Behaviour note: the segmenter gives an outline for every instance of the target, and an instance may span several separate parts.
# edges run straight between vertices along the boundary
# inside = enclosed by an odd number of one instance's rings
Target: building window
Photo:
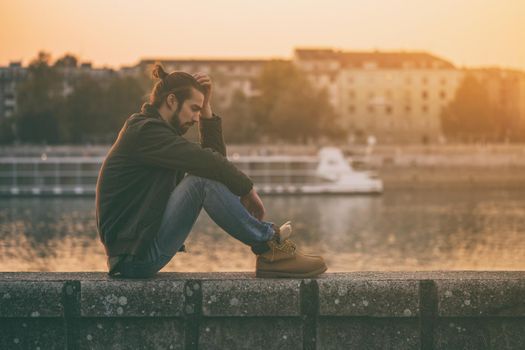
[[[393,110],[392,106],[387,106],[385,110],[386,114],[390,114],[388,115],[392,114]]]
[[[441,91],[440,94],[441,99],[445,99],[446,97],[446,92],[445,91]]]
[[[424,90],[423,92],[422,90],[422,98],[426,100],[428,97],[428,92]]]

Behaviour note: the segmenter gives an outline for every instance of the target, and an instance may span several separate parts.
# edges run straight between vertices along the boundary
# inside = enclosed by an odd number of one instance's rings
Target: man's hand
[[[250,192],[244,196],[241,197],[240,200],[243,205],[248,211],[248,212],[259,220],[263,220],[265,213],[265,209],[262,201],[253,187]]]
[[[205,88],[206,92],[204,98],[203,108],[202,110],[201,117],[207,119],[212,118],[213,114],[212,115],[211,105],[212,87],[212,83],[211,79],[207,74],[199,72],[192,75],[197,81],[201,85]]]

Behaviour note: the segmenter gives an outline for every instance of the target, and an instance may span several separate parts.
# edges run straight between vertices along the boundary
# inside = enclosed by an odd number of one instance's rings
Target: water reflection
[[[264,197],[268,218],[278,223],[290,220],[294,222],[296,240],[304,250],[324,255],[331,271],[472,269],[477,270],[520,270],[525,268],[523,258],[525,251],[525,193],[505,190],[465,191],[440,191],[390,191],[381,196],[298,196]],[[96,232],[94,198],[5,198],[0,200],[0,271],[106,271],[104,251]],[[178,254],[163,271],[240,271],[253,270],[255,261],[249,249],[226,234],[203,212],[187,242],[189,253]]]

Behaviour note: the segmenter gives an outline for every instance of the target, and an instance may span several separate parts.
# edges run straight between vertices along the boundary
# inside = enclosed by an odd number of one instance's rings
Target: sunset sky
[[[433,1],[411,0],[384,0],[350,1],[345,0],[301,1],[255,0],[191,1],[159,0],[155,1],[121,0],[18,0],[14,1],[0,0],[0,65],[5,65],[14,60],[22,60],[25,65],[41,50],[49,52],[55,58],[68,52],[78,56],[84,61],[92,61],[95,66],[107,65],[116,68],[122,65],[131,65],[146,57],[176,57],[193,58],[212,57],[259,58],[277,57],[290,58],[295,47],[329,47],[346,50],[421,50],[428,51],[451,61],[458,66],[500,66],[525,70],[525,0],[445,0]]]

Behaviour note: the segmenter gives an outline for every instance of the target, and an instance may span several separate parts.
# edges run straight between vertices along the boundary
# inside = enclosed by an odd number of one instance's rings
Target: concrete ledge
[[[266,349],[488,349],[524,349],[525,342],[525,272],[518,271],[484,272],[461,271],[437,272],[365,272],[326,274],[317,279],[257,279],[250,273],[191,274],[185,273],[160,273],[154,278],[146,280],[111,279],[104,273],[0,273],[0,349]]]
[[[503,316],[517,316],[521,317],[525,316],[525,279],[511,279],[499,280],[483,279],[480,275],[480,279],[472,280],[461,280],[437,281],[439,309],[439,316],[456,317],[467,316],[480,317]]]
[[[181,280],[165,281],[167,280],[139,280],[130,282],[129,280],[104,280],[100,281],[80,281],[81,290],[80,293],[80,315],[83,317],[169,317],[167,316],[179,317],[183,315],[184,287],[185,281]]]
[[[300,280],[285,280],[251,279],[249,283],[245,280],[225,280],[218,283],[215,281],[202,281],[203,295],[203,299],[202,312],[204,316],[296,316],[300,316]]]
[[[345,278],[335,279],[323,279],[318,281],[319,289],[320,315],[329,316],[363,316],[386,317],[416,317],[419,313],[419,283],[415,280],[357,280],[349,276]]]
[[[64,307],[62,301],[62,290],[64,286],[64,282],[44,281],[14,281],[4,282],[0,280],[0,315],[2,318],[9,317],[60,317],[64,315]]]

